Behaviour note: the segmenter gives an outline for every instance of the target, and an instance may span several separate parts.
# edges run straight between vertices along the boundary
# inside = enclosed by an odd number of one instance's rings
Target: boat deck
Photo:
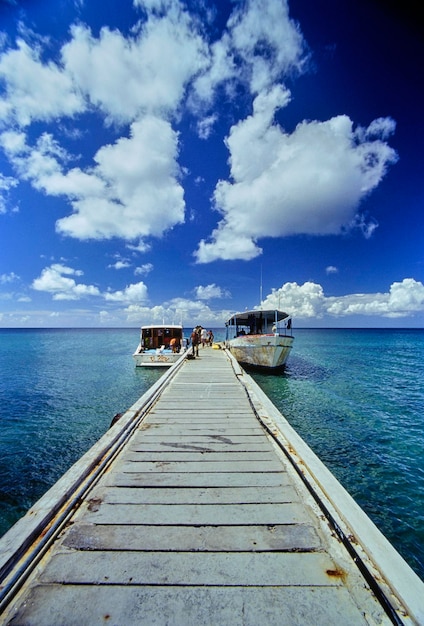
[[[20,590],[10,592],[0,623],[18,625],[181,625],[341,625],[419,623],[424,614],[422,595],[408,607],[397,600],[380,573],[373,576],[380,581],[377,590],[361,571],[341,536],[343,531],[323,515],[331,508],[317,485],[317,492],[312,492],[308,470],[281,430],[285,420],[226,351],[204,348],[195,360],[183,359],[166,373],[155,398],[132,407],[131,419],[121,418],[108,434],[124,428],[129,432],[99,473],[52,536]],[[20,527],[0,540],[0,565],[6,563],[18,535],[31,522],[24,518]],[[396,567],[401,563],[400,577],[411,576],[405,584],[413,598],[424,586],[398,556]],[[89,455],[101,465],[105,449],[100,447]],[[56,498],[63,490],[63,484],[52,489]],[[367,561],[356,539],[362,562]],[[32,513],[38,514],[43,505],[35,506]]]

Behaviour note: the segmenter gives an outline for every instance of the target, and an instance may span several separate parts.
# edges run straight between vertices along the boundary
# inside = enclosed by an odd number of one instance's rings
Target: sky
[[[133,327],[154,322],[223,327],[230,314],[259,306],[282,309],[293,315],[293,327],[422,327],[424,323],[424,272],[423,101],[424,31],[413,1],[369,0],[219,0],[0,0],[0,327]]]

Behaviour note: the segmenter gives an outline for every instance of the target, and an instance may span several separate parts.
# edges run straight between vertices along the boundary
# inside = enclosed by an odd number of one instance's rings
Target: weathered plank
[[[203,443],[211,444],[218,442],[224,443],[233,446],[239,446],[245,443],[261,443],[263,440],[263,435],[259,434],[246,435],[242,436],[235,435],[227,436],[219,434],[214,434],[202,435],[201,432],[189,434],[189,433],[182,432],[177,436],[170,434],[157,434],[153,431],[146,430],[144,441],[148,443],[161,443],[164,445],[178,444],[179,441],[186,443],[188,442],[194,444]]]
[[[161,447],[158,451],[147,451],[142,453],[142,460],[154,462],[161,461],[197,461],[213,461],[217,462],[224,461],[253,461],[257,462],[266,461],[270,458],[266,455],[270,451],[255,451],[251,452],[247,451],[228,451],[224,452],[220,451],[205,450],[199,451],[188,451],[184,449],[165,450]],[[126,460],[133,460],[138,454],[140,460],[140,450],[131,448],[126,456]]]
[[[262,524],[266,525],[307,523],[310,518],[303,505],[298,503],[226,504],[213,505],[203,504],[159,504],[155,505],[135,504],[112,504],[95,502],[94,506],[89,502],[84,518],[87,523],[104,524],[139,524],[208,525],[252,525]]]
[[[93,496],[88,502],[97,500],[111,504],[233,504],[242,504],[253,503],[257,504],[274,503],[283,503],[300,501],[299,495],[289,481],[284,487],[276,487],[264,486],[260,488],[252,486],[246,487],[218,487],[207,488],[181,487],[177,489],[163,488],[159,489],[155,488],[114,487],[98,488],[93,491]]]
[[[208,443],[189,441],[182,442],[168,441],[152,441],[145,438],[138,439],[134,436],[133,443],[128,447],[133,451],[144,452],[153,451],[190,451],[203,453],[206,452],[225,453],[256,452],[261,452],[265,451],[270,452],[272,449],[269,442],[255,439],[254,443],[249,440],[229,444],[214,440],[206,442]]]
[[[106,474],[102,481],[102,485],[131,486],[154,486],[160,488],[167,486],[172,488],[189,487],[235,487],[254,486],[258,487],[269,486],[283,486],[287,480],[287,475],[279,472],[273,473],[258,473],[254,474],[240,473],[183,473],[185,474],[156,472],[157,473],[124,472],[114,475]]]
[[[311,589],[303,587],[257,587],[115,586],[86,586],[69,585],[40,585],[36,592],[31,593],[27,601],[14,616],[13,626],[27,626],[31,624],[39,626],[80,626],[85,623],[94,626],[106,624],[133,626],[209,626],[213,624],[237,626],[257,626],[261,624],[268,626],[305,626],[312,623],[316,626],[367,626],[371,623],[391,625],[390,620],[384,618],[379,622],[367,613],[359,611],[347,589],[340,587],[315,587]]]
[[[125,472],[142,472],[146,473],[151,472],[193,473],[204,472],[234,473],[247,472],[251,473],[278,472],[282,471],[281,466],[277,459],[270,459],[257,461],[251,460],[242,460],[216,461],[209,455],[205,455],[205,458],[199,461],[195,460],[191,461],[147,461],[140,459],[133,455],[129,455],[125,460],[121,462],[121,470]]]
[[[140,430],[144,431],[148,438],[152,436],[158,437],[163,435],[170,436],[188,437],[192,438],[200,434],[206,437],[212,437],[216,436],[225,437],[237,437],[241,438],[253,436],[262,436],[262,429],[257,425],[252,424],[248,427],[244,426],[229,426],[221,424],[203,424],[193,421],[188,424],[163,424],[147,422]]]
[[[181,551],[242,552],[289,551],[293,552],[312,551],[320,548],[321,542],[314,527],[309,524],[270,525],[198,526],[148,525],[127,525],[121,526],[83,523],[72,526],[63,541],[64,546],[78,550],[90,550],[155,551]]]
[[[214,426],[221,425],[225,426],[229,424],[242,427],[251,425],[251,418],[248,417],[245,412],[235,415],[221,415],[217,416],[216,412],[198,413],[196,423],[204,425],[207,427],[210,425]],[[193,415],[187,415],[187,411],[177,411],[173,410],[171,415],[166,411],[163,412],[159,411],[154,415],[150,415],[149,424],[193,424]],[[144,423],[140,430],[144,430],[145,428]]]
[[[54,555],[40,575],[40,582],[45,583],[108,585],[165,585],[228,586],[341,586],[343,577],[331,575],[337,569],[335,564],[327,554],[317,552],[307,553],[231,552],[161,552],[68,551]]]

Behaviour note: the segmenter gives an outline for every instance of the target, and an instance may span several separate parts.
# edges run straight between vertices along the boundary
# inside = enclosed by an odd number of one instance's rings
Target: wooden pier
[[[0,541],[0,623],[25,626],[164,625],[186,626],[245,625],[301,625],[424,624],[424,585],[398,554],[227,351],[204,348],[195,360],[182,359],[157,382],[59,482]]]

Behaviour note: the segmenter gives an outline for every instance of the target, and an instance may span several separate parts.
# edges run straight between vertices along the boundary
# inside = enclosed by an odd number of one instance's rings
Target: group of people
[[[199,325],[193,329],[190,337],[192,349],[192,356],[198,356],[199,345],[201,344],[203,348],[206,346],[212,346],[214,340],[214,336],[212,330],[207,331],[206,329]]]

